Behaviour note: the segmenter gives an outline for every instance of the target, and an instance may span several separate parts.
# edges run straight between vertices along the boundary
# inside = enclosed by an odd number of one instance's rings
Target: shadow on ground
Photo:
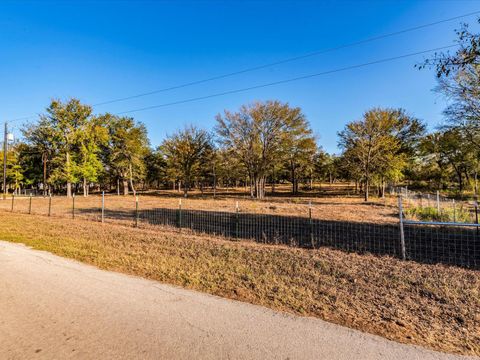
[[[189,229],[195,232],[226,237],[232,239],[252,240],[260,243],[285,245],[306,248],[318,248],[323,246],[360,253],[366,252],[379,255],[401,256],[400,228],[398,224],[382,224],[324,220],[301,217],[262,214],[219,212],[211,211],[159,208],[138,210],[105,210],[105,221],[119,221],[132,224],[155,226],[170,226],[183,229]],[[480,268],[480,235],[477,229],[463,227],[419,225],[404,225],[406,257],[410,260],[426,263],[440,263],[478,269]],[[100,214],[98,208],[76,210],[79,216],[99,219]]]

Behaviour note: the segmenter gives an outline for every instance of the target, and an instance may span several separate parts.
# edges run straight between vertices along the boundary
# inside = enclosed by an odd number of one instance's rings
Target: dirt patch
[[[186,199],[175,193],[162,192],[157,195],[145,194],[139,195],[139,210],[166,209],[178,209],[181,203],[182,209],[189,210],[224,212],[235,212],[237,203],[240,213],[257,214],[266,214],[287,216],[308,217],[310,206],[313,219],[358,222],[381,223],[398,223],[398,212],[395,199],[379,199],[366,203],[358,197],[341,196],[327,197],[304,196],[300,197],[269,197],[264,200],[253,200],[246,196],[220,195],[214,198],[210,195],[193,195]],[[13,206],[15,212],[28,213],[46,215],[50,212],[52,216],[79,217],[100,217],[102,200],[100,195],[92,195],[88,197],[78,196],[73,199],[69,199],[64,196],[55,196],[50,200],[46,197],[35,197],[31,200],[27,197],[16,197]],[[135,196],[119,196],[110,194],[105,196],[105,216],[114,220],[122,220],[114,217],[119,213],[132,213],[136,210]],[[0,201],[0,209],[10,211],[12,207],[11,197]],[[132,215],[124,221],[132,222]],[[73,204],[75,208],[75,214],[73,214]]]

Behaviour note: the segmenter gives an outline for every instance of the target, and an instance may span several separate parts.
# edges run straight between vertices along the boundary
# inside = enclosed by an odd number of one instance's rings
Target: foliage
[[[144,161],[145,156],[149,153],[149,141],[147,135],[147,131],[144,125],[140,123],[136,123],[133,118],[125,117],[119,117],[107,114],[102,117],[102,121],[108,124],[108,143],[106,149],[106,160],[109,169],[114,175],[118,179],[123,183],[123,194],[127,195],[129,192],[128,184],[135,195],[134,180],[144,179],[146,167]]]
[[[383,195],[386,180],[397,181],[401,178],[402,171],[406,165],[406,155],[413,151],[414,145],[424,131],[424,126],[416,119],[409,116],[401,109],[387,109],[375,108],[365,113],[362,120],[352,122],[346,125],[345,129],[339,133],[339,145],[344,151],[343,157],[348,171],[354,178],[363,182],[364,186],[365,202],[369,197],[369,187],[374,180],[381,182]]]
[[[452,209],[453,208],[441,209],[439,213],[436,207],[412,207],[405,210],[405,215],[423,221],[450,222],[456,221],[457,222],[463,222],[468,223],[472,222],[472,220],[470,212],[462,208]]]
[[[166,161],[167,168],[171,169],[170,173],[174,174],[183,180],[184,188],[184,195],[187,196],[189,190],[193,179],[205,176],[205,171],[209,172],[213,165],[212,161],[213,151],[213,146],[211,142],[210,136],[206,131],[190,126],[168,137],[162,144],[160,149],[164,156]]]
[[[296,171],[298,167],[308,165],[313,155],[314,143],[308,123],[300,108],[292,108],[287,104],[276,101],[267,101],[242,106],[237,113],[225,111],[223,116],[218,114],[216,130],[221,147],[240,160],[247,173],[250,180],[250,191],[252,197],[263,198],[265,194],[265,187],[267,176],[281,163],[290,161],[289,166],[293,170],[292,179],[294,190],[297,179]],[[299,159],[293,159],[292,151],[297,151]]]

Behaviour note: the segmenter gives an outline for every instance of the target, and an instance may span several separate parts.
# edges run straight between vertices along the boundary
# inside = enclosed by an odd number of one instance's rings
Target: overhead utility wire
[[[237,71],[199,80],[185,83],[157,90],[142,93],[130,96],[109,100],[93,104],[93,106],[99,106],[133,99],[159,93],[187,87],[238,75],[259,70],[277,65],[288,63],[342,49],[367,43],[402,34],[441,24],[478,14],[480,14],[480,11],[476,11],[465,14],[413,27],[385,34],[372,37],[362,40],[325,49],[312,52],[306,54],[280,60],[270,63],[252,67]]]
[[[393,57],[386,58],[360,64],[353,65],[317,73],[277,81],[238,89],[231,90],[223,92],[197,97],[166,103],[129,110],[116,113],[116,115],[119,115],[148,110],[158,108],[181,104],[207,99],[221,96],[243,92],[251,90],[273,86],[321,76],[345,71],[364,67],[373,65],[392,61],[437,51],[460,46],[456,44],[452,45],[434,48],[427,50],[410,53]]]
[[[93,106],[99,106],[122,101],[173,90],[225,78],[274,66],[306,58],[341,49],[375,41],[386,38],[421,29],[456,20],[478,14],[480,14],[480,10],[461,15],[405,29],[394,32],[376,36],[362,40],[310,53],[278,61],[241,70],[196,81],[194,81],[166,88],[130,96],[106,101],[93,104]],[[33,115],[9,120],[7,121],[11,122],[25,120],[29,120],[37,115]]]

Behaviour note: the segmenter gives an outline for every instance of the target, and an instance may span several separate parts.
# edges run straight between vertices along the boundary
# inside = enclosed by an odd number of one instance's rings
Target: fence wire
[[[405,220],[394,223],[382,223],[326,220],[321,219],[321,213],[312,218],[315,207],[306,207],[305,216],[293,216],[245,212],[237,206],[228,211],[201,210],[193,208],[187,208],[180,203],[176,206],[152,200],[138,201],[134,197],[106,196],[102,202],[102,197],[96,196],[69,198],[58,196],[50,197],[19,196],[0,200],[0,210],[28,214],[52,216],[115,223],[130,226],[161,228],[165,226],[185,231],[241,240],[248,240],[268,244],[275,244],[306,248],[328,247],[353,252],[393,256],[426,263],[440,263],[478,269],[480,268],[480,229],[476,223],[428,222],[419,220],[409,215],[412,207],[411,197],[403,200]],[[400,233],[403,227],[403,239]]]

